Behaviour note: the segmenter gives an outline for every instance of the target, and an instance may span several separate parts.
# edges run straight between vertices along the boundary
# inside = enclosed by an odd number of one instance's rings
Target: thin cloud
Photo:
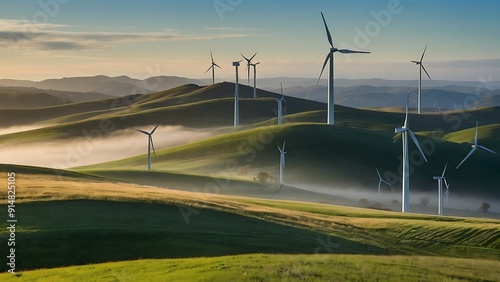
[[[195,41],[247,37],[255,35],[243,33],[228,33],[230,32],[209,34],[197,35],[191,35],[181,34],[171,30],[156,32],[129,33],[123,32],[82,32],[62,31],[58,29],[68,25],[52,24],[36,24],[21,20],[10,20],[0,19],[0,46],[8,47],[11,46],[20,49],[27,49],[32,48],[42,50],[73,50],[88,49],[105,48],[111,45],[138,42],[184,41]]]

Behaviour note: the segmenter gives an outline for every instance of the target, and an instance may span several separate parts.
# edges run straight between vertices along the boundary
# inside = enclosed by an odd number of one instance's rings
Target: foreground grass
[[[362,255],[279,255],[253,254],[245,255],[205,258],[147,260],[130,261],[71,267],[20,272],[17,277],[11,274],[0,274],[0,280],[5,281],[498,281],[500,274],[500,261],[412,256],[395,256],[389,257]]]

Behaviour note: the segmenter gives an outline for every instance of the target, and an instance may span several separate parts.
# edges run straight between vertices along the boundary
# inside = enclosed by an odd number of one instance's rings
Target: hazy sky
[[[157,75],[173,75],[197,78],[210,78],[210,73],[204,74],[210,64],[210,49],[222,70],[217,70],[216,76],[221,79],[233,79],[234,69],[230,62],[241,59],[240,53],[250,56],[258,50],[256,61],[260,61],[258,76],[263,77],[289,76],[294,77],[318,77],[328,46],[320,11],[324,13],[336,46],[372,51],[369,55],[336,55],[336,78],[359,78],[416,79],[418,68],[408,61],[419,59],[425,45],[429,45],[424,63],[433,79],[446,80],[477,80],[481,77],[500,81],[500,44],[499,27],[500,1],[492,0],[469,1],[459,0],[448,1],[416,0],[330,0],[326,1],[212,0],[201,1],[187,0],[143,0],[139,1],[119,0],[7,0],[0,3],[0,78],[11,78],[36,80],[69,76],[108,75],[125,75],[141,78]]]

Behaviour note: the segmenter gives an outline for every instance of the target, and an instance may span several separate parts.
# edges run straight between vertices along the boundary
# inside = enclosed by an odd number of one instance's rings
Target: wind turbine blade
[[[319,77],[317,82],[317,86],[318,85],[321,78],[322,74],[323,73],[326,66],[330,57],[330,53],[329,51],[328,55],[327,55],[323,66]]]
[[[382,179],[380,174],[378,168],[376,168],[377,173],[380,180],[382,181]]]
[[[213,65],[214,63],[214,59],[213,58],[212,51],[210,51],[211,58],[212,62]]]
[[[471,151],[468,154],[459,164],[456,168],[457,169],[472,155],[477,148],[478,147],[473,147]]]
[[[381,180],[380,178],[381,182],[385,183],[390,186],[392,185],[386,181],[382,179]]]
[[[339,49],[338,52],[345,54],[353,54],[353,53],[368,54],[372,52],[364,51],[359,51],[351,50],[343,49]]]
[[[150,138],[150,143],[152,147],[154,155],[156,156],[156,154],[153,141],[152,136],[150,136],[149,140]]]
[[[257,51],[249,60],[250,61],[257,55]]]
[[[158,128],[159,124],[157,124],[151,132],[150,134],[152,135],[156,130]]]
[[[420,60],[420,63],[422,63],[424,56],[427,48],[427,44],[424,49],[423,53]]]
[[[478,140],[478,122],[476,122],[476,130],[475,134],[474,145],[478,145],[477,138]]]
[[[331,35],[331,34],[327,25],[326,21],[322,12],[321,13],[321,14],[324,24],[326,30],[327,36],[329,43],[330,44],[332,48],[334,48],[333,41]]]
[[[135,129],[135,130],[144,134],[149,135],[149,132],[143,131],[144,130]]]
[[[285,141],[284,139],[283,148],[283,152],[285,152],[286,139]]]
[[[415,61],[411,61],[412,63],[419,64],[421,62]]]
[[[409,96],[409,90],[408,92],[406,104],[406,112],[404,126],[406,128],[408,128],[409,124],[408,116],[408,112]]]
[[[282,84],[280,81],[281,90],[281,94],[283,97],[283,89]]]
[[[449,185],[446,179],[447,178],[443,178],[444,182],[446,186],[448,192],[449,186]]]
[[[248,62],[251,60],[247,58],[242,54],[240,52],[240,55]],[[240,62],[241,62],[241,61],[240,60]]]
[[[400,138],[401,140],[402,133],[400,133],[396,134],[393,138],[393,143],[396,143]]]
[[[278,149],[281,154],[283,154],[283,150],[278,146],[277,147]]]
[[[214,66],[212,65],[213,66],[209,67],[205,73],[206,73],[211,70]]]
[[[446,163],[445,167],[442,174],[442,177],[444,177],[447,167],[448,163]]]
[[[221,68],[218,64],[214,63],[214,66],[216,66],[221,69]]]
[[[484,150],[492,153],[497,155],[499,154],[494,151],[490,149],[485,147],[485,146],[478,145],[476,146]]]
[[[426,162],[427,162],[427,160],[424,153],[423,152],[423,151],[420,146],[417,139],[416,138],[414,134],[411,130],[408,130],[408,132],[411,138],[419,150],[423,157]]]
[[[424,64],[420,64],[421,67],[429,78],[431,81],[432,79],[428,73],[423,65]]]

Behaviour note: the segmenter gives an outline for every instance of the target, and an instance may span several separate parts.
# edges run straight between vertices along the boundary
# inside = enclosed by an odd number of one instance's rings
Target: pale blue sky
[[[261,61],[258,71],[260,77],[290,76],[295,77],[318,77],[328,46],[320,12],[324,13],[336,46],[372,51],[369,55],[336,56],[336,78],[359,78],[416,79],[418,68],[408,62],[419,58],[425,45],[429,45],[424,63],[434,80],[478,80],[480,76],[500,81],[500,53],[499,21],[500,1],[488,0],[473,1],[389,0],[313,1],[218,0],[196,1],[192,0],[140,1],[116,0],[7,0],[0,3],[0,78],[39,79],[103,74],[108,75],[127,75],[139,78],[162,74],[202,78],[210,78],[204,72],[210,65],[209,51],[213,51],[216,62],[224,68],[216,72],[219,79],[231,79],[235,74],[230,62],[241,59],[240,53],[250,56],[257,51],[256,61]],[[374,15],[380,12],[392,18],[385,22],[378,21]],[[38,3],[51,3],[46,10]]]

